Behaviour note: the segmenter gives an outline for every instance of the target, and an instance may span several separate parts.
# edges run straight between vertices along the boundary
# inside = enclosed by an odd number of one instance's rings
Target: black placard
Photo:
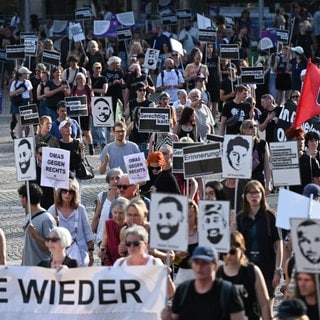
[[[59,66],[60,64],[60,53],[55,51],[47,50],[43,50],[42,58],[42,62],[48,64],[55,66]]]
[[[177,20],[190,20],[192,18],[192,14],[191,9],[181,9],[176,11]]]
[[[244,68],[242,67],[240,68],[241,72],[241,83],[244,84],[264,84],[264,68],[262,67],[250,67]]]
[[[193,177],[200,177],[213,174],[220,173],[222,172],[222,166],[221,162],[222,152],[220,145],[220,143],[209,143],[211,144],[202,145],[187,147],[183,148],[183,153],[184,175],[185,179]]]
[[[173,25],[177,24],[177,18],[176,14],[168,14],[170,15],[165,15],[161,17],[162,25]]]
[[[39,124],[39,117],[38,108],[36,104],[28,104],[30,105],[20,106],[19,109],[20,117],[22,126],[29,125],[35,125]]]
[[[284,44],[288,44],[289,38],[289,31],[285,30],[277,29],[276,31],[277,41],[283,42]]]
[[[86,116],[88,115],[87,102],[87,97],[85,96],[75,96],[71,97],[65,97],[65,99],[67,111],[68,116],[73,117],[77,117]]]
[[[117,29],[117,35],[118,41],[131,40],[132,38],[132,32],[130,28],[121,28]]]
[[[190,146],[202,145],[200,144],[202,143],[187,143],[177,142],[173,142],[173,155],[172,172],[175,173],[183,173],[183,148]]]
[[[90,20],[92,16],[92,13],[90,8],[80,8],[75,10],[75,19],[76,21],[85,20]]]
[[[162,132],[166,133],[170,131],[170,109],[168,108],[141,108],[140,110],[139,127],[139,132]]]
[[[239,60],[240,56],[239,55],[239,46],[236,44],[221,44],[220,47],[220,58],[223,59],[228,59]]]
[[[207,134],[206,138],[208,142],[219,143],[223,143],[224,139],[224,136],[212,134]]]
[[[204,42],[215,42],[216,40],[217,34],[217,30],[215,29],[199,29],[199,41]]]
[[[24,59],[25,57],[25,46],[23,45],[7,45],[6,48],[6,58],[7,60]]]

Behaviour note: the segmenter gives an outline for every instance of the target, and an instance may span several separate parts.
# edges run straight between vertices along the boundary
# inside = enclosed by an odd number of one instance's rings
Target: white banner
[[[116,268],[94,267],[60,270],[38,267],[0,266],[0,302],[1,320],[10,320],[14,319],[25,320],[31,319],[36,320],[56,320],[59,315],[67,316],[68,320],[81,319],[99,320],[106,318],[117,320],[126,320],[137,319],[141,320],[160,319],[160,313],[165,305],[167,271],[165,266],[136,266]]]

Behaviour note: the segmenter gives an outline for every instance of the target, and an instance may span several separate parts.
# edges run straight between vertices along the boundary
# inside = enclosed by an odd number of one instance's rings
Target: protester
[[[123,227],[126,226],[126,219],[125,210],[129,203],[129,200],[123,197],[119,197],[112,201],[110,208],[112,218],[104,221],[102,238],[99,255],[102,265],[112,266],[114,263],[120,256],[118,249],[120,242],[120,232]]]
[[[24,226],[24,247],[22,261],[22,265],[27,266],[36,266],[43,260],[50,258],[50,253],[45,244],[45,240],[53,228],[56,227],[56,222],[49,212],[43,209],[40,205],[40,201],[43,194],[41,189],[37,184],[29,183],[29,189],[27,192],[27,185],[20,186],[18,190],[22,207],[27,211],[28,209],[28,204],[30,201],[30,213],[27,214],[26,218],[26,222]]]
[[[245,245],[245,241],[241,233],[237,231],[233,231],[231,234],[231,240],[229,252],[223,254],[224,263],[217,271],[217,276],[234,284],[241,296],[245,307],[245,314],[248,320],[259,320],[260,316],[264,320],[271,319],[271,311],[269,301],[269,297],[265,281],[260,269],[255,265],[249,262],[245,254],[246,249]]]
[[[57,138],[53,135],[49,134],[52,127],[52,120],[50,116],[45,115],[40,118],[39,129],[40,127],[40,132],[36,135],[35,136],[35,144],[37,145],[42,142],[46,143],[49,147],[55,148],[59,148],[59,142]]]
[[[194,280],[186,281],[177,287],[172,303],[172,307],[167,307],[161,312],[161,320],[182,319],[212,319],[221,320],[229,316],[231,320],[241,320],[245,319],[243,303],[234,286],[216,277],[216,272],[218,268],[218,254],[214,248],[202,246],[198,246],[194,251],[190,259],[195,278]]]
[[[93,257],[94,245],[94,237],[89,222],[86,209],[80,202],[79,185],[75,179],[69,179],[69,189],[60,188],[57,190],[57,194],[55,200],[55,204],[48,209],[52,216],[56,218],[59,222],[59,226],[67,228],[79,247],[81,256],[81,262],[78,261],[80,267],[87,266],[92,266],[94,261]]]
[[[63,227],[56,227],[51,231],[46,239],[46,245],[51,254],[50,259],[44,260],[39,263],[39,266],[43,267],[60,269],[73,268],[78,266],[77,260],[73,259],[69,256],[68,256],[66,252],[66,248],[70,246],[72,242],[72,238],[69,230]]]

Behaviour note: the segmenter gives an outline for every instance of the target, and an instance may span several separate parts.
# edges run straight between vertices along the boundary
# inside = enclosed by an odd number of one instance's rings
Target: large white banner
[[[165,266],[142,266],[120,267],[94,267],[60,270],[38,267],[0,266],[0,304],[1,320],[10,320],[14,319],[25,320],[31,319],[36,320],[56,320],[58,316],[62,315],[69,320],[78,319],[102,320],[100,319],[127,320],[136,319],[147,320],[151,319],[156,320],[160,319],[160,313],[165,305],[167,271]]]

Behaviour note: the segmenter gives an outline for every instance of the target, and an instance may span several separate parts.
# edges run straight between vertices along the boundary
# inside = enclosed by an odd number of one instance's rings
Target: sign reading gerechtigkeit
[[[140,111],[139,127],[138,131],[141,132],[146,132],[150,133],[155,132],[164,132],[166,133],[170,131],[170,109],[168,108],[141,108]]]
[[[236,44],[220,44],[220,58],[223,59],[230,59],[239,60],[240,57],[239,52],[239,46]]]
[[[59,66],[60,64],[60,58],[61,54],[58,52],[50,50],[43,50],[42,58],[42,62],[46,64],[49,64],[55,66]]]
[[[117,37],[118,41],[131,40],[132,38],[132,32],[130,28],[121,28],[117,29]]]
[[[23,45],[7,45],[6,48],[6,58],[7,60],[24,59],[25,57],[25,46]]]
[[[244,84],[264,84],[264,68],[262,67],[247,67],[245,68],[241,67],[241,83]]]
[[[198,177],[212,174],[221,173],[222,171],[221,159],[222,155],[220,143],[209,143],[211,144],[192,146],[183,148],[183,154],[184,176],[185,178]]]
[[[29,125],[35,125],[39,124],[39,117],[38,108],[36,104],[30,104],[28,105],[20,106],[19,109],[20,117],[22,126]]]
[[[199,41],[204,42],[216,42],[217,36],[217,30],[215,29],[199,29]]]

